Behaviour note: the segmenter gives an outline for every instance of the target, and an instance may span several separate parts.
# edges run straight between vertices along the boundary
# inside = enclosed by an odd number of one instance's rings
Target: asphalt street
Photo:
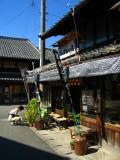
[[[57,155],[46,143],[31,130],[26,126],[19,126],[21,125],[14,126],[9,123],[7,119],[7,117],[9,110],[10,110],[16,106],[0,106],[0,160],[38,160],[36,159],[43,160],[61,160],[66,159],[68,158],[64,158]]]

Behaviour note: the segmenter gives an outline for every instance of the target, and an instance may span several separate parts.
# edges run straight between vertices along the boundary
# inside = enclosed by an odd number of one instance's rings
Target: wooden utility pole
[[[41,0],[41,16],[40,20],[41,24],[41,34],[40,32],[41,36],[42,36],[45,31],[45,8],[46,0]],[[40,55],[40,67],[44,65],[45,63],[45,40],[41,39],[39,39],[39,43]]]
[[[41,0],[41,11],[40,24],[41,24],[40,27],[41,25],[40,34],[42,36],[39,36],[39,43],[40,57],[40,67],[44,66],[45,64],[45,40],[41,38],[45,31],[45,12],[46,0]],[[42,95],[43,95],[44,89],[44,85],[41,83],[39,83],[39,90],[40,90]],[[42,99],[41,100],[42,102]]]

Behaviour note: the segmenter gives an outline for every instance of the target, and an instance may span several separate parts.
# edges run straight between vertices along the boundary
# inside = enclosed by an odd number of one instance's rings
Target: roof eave
[[[58,26],[62,25],[66,20],[71,18],[72,19],[73,8],[72,7],[69,12],[66,14],[57,22],[47,31],[45,32],[41,35],[38,36],[42,39],[46,39],[53,36],[57,36],[59,34],[60,35],[64,35],[68,33],[67,31],[66,33],[64,29],[63,33],[61,32],[60,34],[55,31],[56,30]],[[78,5],[77,4],[74,8],[76,10],[82,8],[85,4],[86,6],[86,2],[87,3],[92,0],[81,0]]]
[[[73,10],[72,9],[66,14],[56,23],[47,31],[45,32],[41,35],[40,36],[41,39],[46,39],[50,37],[60,35],[64,35],[71,31],[74,27],[75,26],[71,23],[72,26],[69,25],[69,27],[64,27],[66,23],[67,25],[67,22],[72,21],[72,12]],[[88,14],[87,17],[88,15],[87,19],[90,16],[89,13],[94,16],[95,14],[96,13],[91,13],[91,11],[90,9],[88,13],[88,11],[86,12],[86,8],[86,4],[90,4],[91,7],[91,5],[92,1],[93,1],[93,2],[95,6],[96,2],[98,4],[98,6],[97,7],[93,7],[92,11],[93,10],[95,10],[97,12],[102,12],[106,10],[109,10],[114,4],[118,2],[118,0],[112,0],[112,1],[110,0],[106,1],[102,0],[98,3],[96,1],[97,0],[87,0],[82,0],[84,1],[80,1],[78,5],[75,6],[74,11],[75,9],[75,14],[81,14],[83,10],[86,13]],[[85,15],[83,14],[81,18],[86,19]],[[99,5],[99,3],[101,4],[101,9],[99,9]],[[89,7],[87,7],[88,10],[89,8]],[[105,6],[106,4],[107,6],[107,7]],[[63,26],[64,28],[64,29],[63,31]]]

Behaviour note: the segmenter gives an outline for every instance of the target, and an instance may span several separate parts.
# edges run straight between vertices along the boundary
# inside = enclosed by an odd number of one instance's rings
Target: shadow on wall
[[[64,158],[54,154],[40,150],[37,149],[20,143],[18,143],[2,137],[0,137],[0,159],[3,160],[9,160],[7,159],[16,160],[35,160],[33,159],[38,160],[38,159],[41,160],[69,160],[68,158]]]

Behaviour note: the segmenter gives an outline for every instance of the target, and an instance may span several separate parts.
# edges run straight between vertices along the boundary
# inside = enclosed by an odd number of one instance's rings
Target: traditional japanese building
[[[120,5],[119,0],[83,0],[66,14],[63,18],[54,25],[40,37],[43,39],[58,35],[63,35],[62,39],[54,43],[53,46],[57,48],[59,54],[63,65],[69,67],[69,76],[68,80],[74,104],[74,109],[76,113],[81,112],[84,118],[82,120],[82,124],[86,126],[100,131],[100,137],[106,141],[109,144],[118,148],[120,147],[120,20]],[[71,110],[68,98],[65,90],[60,80],[57,68],[55,63],[53,63],[42,67],[36,70],[36,73],[40,75],[39,83],[43,83],[46,89],[42,100],[51,103],[52,109],[59,108],[64,109],[66,113]]]
[[[27,96],[21,73],[20,69],[32,69],[32,62],[34,62],[35,68],[38,67],[39,67],[39,55],[40,55],[39,51],[28,39],[16,38],[0,36],[0,104],[18,104],[27,102]]]

